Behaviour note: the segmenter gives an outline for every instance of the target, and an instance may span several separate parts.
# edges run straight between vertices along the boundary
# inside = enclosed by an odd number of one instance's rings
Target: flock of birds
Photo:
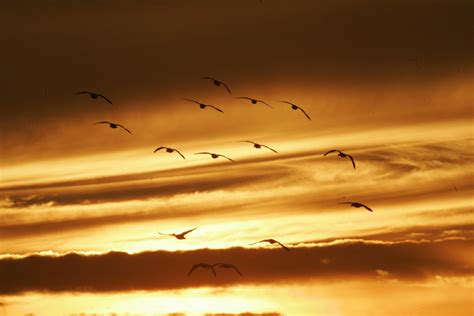
[[[205,263],[197,263],[192,266],[188,274],[189,277],[195,270],[199,268],[211,271],[215,277],[217,274],[215,268],[232,269],[241,276],[244,276],[235,265],[227,263],[217,263],[213,264]],[[333,153],[337,153],[337,157],[346,158],[350,160],[355,171],[356,167],[354,158],[350,155],[338,149],[334,149],[326,152],[323,157]],[[113,104],[111,100],[102,94],[96,92],[86,91],[81,91],[76,93],[77,95],[86,94],[93,99],[101,98],[110,104]],[[197,104],[202,109],[210,108],[221,113],[225,112],[221,109],[211,104],[207,104],[191,99],[183,98],[183,100]],[[133,133],[123,125],[118,123],[107,121],[101,121],[93,124],[108,124],[110,128],[115,129],[120,128],[131,135]],[[187,159],[178,149],[164,146],[159,146],[153,152],[153,154],[163,150],[167,153],[176,153],[184,159]],[[204,80],[210,80],[215,86],[224,88],[230,94],[232,93],[228,85],[221,81],[211,77],[200,77]],[[180,233],[174,233],[170,234],[160,233],[158,234],[174,237],[179,240],[186,240],[186,235],[197,229],[197,227]],[[272,245],[276,244],[280,246],[283,250],[290,251],[288,247],[274,239],[264,239],[253,243],[251,245],[262,243],[268,243]],[[251,144],[257,149],[266,148],[274,153],[278,153],[276,150],[266,145],[249,140],[243,140],[239,141]],[[247,100],[254,104],[260,103],[270,108],[274,108],[265,101],[245,96],[240,96],[235,99],[240,99]],[[224,158],[234,163],[234,160],[224,155],[210,152],[199,152],[194,155],[210,155],[211,158],[216,159],[220,157]],[[371,208],[364,204],[359,202],[351,201],[353,202],[341,202],[338,204],[346,204],[356,208],[364,208],[368,211],[373,212]],[[289,101],[278,101],[290,105],[292,110],[298,110],[302,112],[308,120],[312,120],[303,108]]]

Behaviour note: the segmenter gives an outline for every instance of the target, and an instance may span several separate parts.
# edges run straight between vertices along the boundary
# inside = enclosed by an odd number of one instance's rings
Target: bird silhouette
[[[227,159],[231,161],[231,162],[235,162],[234,160],[224,155],[220,154],[213,153],[209,152],[197,152],[199,153],[195,153],[195,155],[204,154],[212,155],[210,156],[214,159],[217,159],[218,157],[222,157]]]
[[[227,269],[234,269],[239,275],[243,277],[243,275],[236,266],[231,264],[225,263],[217,263],[212,265],[212,268],[217,267]]]
[[[191,232],[197,229],[198,227],[195,228],[191,229],[184,232],[178,234],[174,233],[170,234],[162,233],[159,232],[159,234],[163,235],[172,236],[179,240],[183,240],[187,238],[184,236]]]
[[[188,278],[192,273],[192,272],[198,268],[202,268],[207,270],[211,270],[215,277],[217,276],[217,275],[214,269],[213,265],[212,265],[205,263],[197,263],[199,264],[194,264],[190,270],[188,274]]]
[[[166,149],[166,152],[169,153],[177,152],[183,159],[186,159],[184,155],[178,150],[173,148],[162,146],[157,148],[156,148],[153,153],[155,153],[160,150],[162,149]]]
[[[108,102],[108,103],[112,104],[111,100],[106,97],[103,95],[102,94],[88,91],[82,91],[75,93],[76,95],[81,94],[89,94],[89,96],[93,99],[102,98]]]
[[[183,100],[184,100],[195,103],[199,105],[201,109],[205,109],[206,107],[210,107],[222,113],[223,113],[223,110],[220,109],[212,105],[202,103],[195,100],[183,98]]]
[[[367,206],[361,203],[357,202],[341,202],[338,204],[348,204],[352,207],[358,208],[362,207],[366,209],[371,212],[373,212],[373,210]]]
[[[323,155],[325,156],[329,154],[334,152],[338,152],[338,156],[342,158],[346,158],[346,157],[350,159],[352,163],[354,169],[356,169],[356,165],[354,160],[352,156],[345,153],[339,150],[331,150],[327,152]]]
[[[299,106],[295,104],[288,101],[279,101],[290,105],[292,106],[290,107],[294,110],[299,110],[310,120],[311,120],[310,116]]]
[[[131,134],[133,133],[128,129],[122,125],[120,124],[107,121],[100,121],[102,122],[98,122],[94,123],[94,125],[101,124],[109,124],[110,128],[115,129],[119,127],[126,131],[127,132]]]
[[[262,100],[260,100],[248,97],[242,96],[240,97],[234,97],[237,99],[244,99],[248,100],[253,104],[261,103],[267,106],[267,107],[274,108],[269,104],[267,103]]]
[[[261,144],[251,141],[247,140],[244,140],[239,142],[245,142],[253,144],[253,147],[258,149],[262,149],[260,148],[264,147],[274,152],[275,153],[277,153],[277,151],[265,145]]]
[[[274,239],[263,239],[265,240],[261,240],[257,242],[251,244],[249,245],[253,245],[259,243],[266,242],[271,244],[275,244],[275,243],[282,247],[284,250],[289,251],[290,251],[290,249],[278,241]]]
[[[222,85],[227,91],[230,95],[231,93],[231,92],[228,86],[223,82],[214,78],[208,77],[202,77],[199,79],[210,80],[211,80],[215,86],[219,86],[218,87]]]

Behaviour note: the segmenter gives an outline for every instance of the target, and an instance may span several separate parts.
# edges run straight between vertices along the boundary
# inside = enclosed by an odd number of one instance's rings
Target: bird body
[[[106,121],[102,121],[94,123],[94,125],[101,124],[109,124],[109,127],[113,129],[121,128],[130,134],[132,134],[132,132],[128,129],[122,125],[117,123]]]
[[[345,153],[339,150],[333,149],[335,150],[331,150],[325,153],[324,156],[328,155],[329,154],[334,152],[338,152],[338,156],[341,158],[349,158],[351,161],[354,169],[356,169],[356,165],[354,160],[352,156]]]
[[[285,103],[291,105],[291,108],[294,110],[299,110],[310,120],[311,120],[310,116],[299,106],[291,102],[287,101],[281,101],[279,102]]]
[[[210,77],[201,77],[201,79],[207,80],[211,80],[215,86],[220,87],[221,85],[226,89],[229,94],[231,94],[231,92],[228,86],[223,82],[214,78]]]
[[[245,142],[253,144],[253,147],[257,149],[261,149],[262,147],[266,148],[275,153],[279,153],[277,151],[265,145],[261,144],[251,141],[247,140],[244,140],[239,142]]]
[[[155,152],[159,151],[163,149],[166,149],[166,152],[169,153],[177,152],[183,159],[187,159],[185,157],[179,150],[172,148],[164,146],[162,146],[157,148],[156,148],[153,153],[157,153]]]
[[[366,209],[371,212],[373,212],[373,210],[369,207],[364,204],[363,204],[359,202],[341,202],[338,204],[349,204],[351,207],[358,208],[362,207]]]
[[[198,227],[191,229],[184,232],[178,234],[174,233],[170,234],[160,233],[159,234],[163,235],[172,236],[179,240],[183,240],[187,238],[184,236],[191,232],[197,229]]]
[[[274,239],[263,239],[265,240],[261,240],[257,242],[251,244],[249,245],[253,245],[259,243],[266,242],[272,244],[277,244],[283,248],[284,250],[289,251],[291,250],[289,248],[278,241]]]
[[[75,93],[76,95],[81,94],[87,94],[93,99],[102,98],[109,103],[112,104],[112,102],[108,98],[103,95],[102,94],[88,91],[82,91]]]
[[[213,159],[217,159],[218,157],[222,157],[227,159],[232,162],[236,162],[234,160],[224,155],[220,154],[213,153],[209,152],[197,152],[199,153],[195,153],[195,155],[203,154],[207,154],[211,156]]]

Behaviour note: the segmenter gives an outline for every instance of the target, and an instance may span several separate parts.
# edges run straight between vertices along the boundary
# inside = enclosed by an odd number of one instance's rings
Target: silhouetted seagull
[[[223,110],[220,109],[212,105],[202,103],[195,100],[183,98],[183,100],[184,100],[195,103],[199,105],[201,109],[203,109],[207,107],[210,107],[222,113],[223,113]]]
[[[341,202],[338,204],[348,204],[352,207],[358,208],[362,207],[366,209],[371,212],[373,212],[373,210],[367,206],[361,203],[357,202]]]
[[[76,95],[81,94],[89,94],[89,96],[93,99],[97,99],[99,97],[103,98],[105,100],[109,103],[112,104],[112,103],[108,98],[101,94],[93,92],[86,91],[83,91],[75,93]]]
[[[271,244],[275,244],[275,243],[279,245],[284,249],[287,251],[290,251],[290,249],[278,241],[274,239],[265,239],[251,244],[249,245],[253,245],[258,243],[267,242]]]
[[[222,85],[223,86],[224,86],[226,90],[227,90],[230,95],[231,93],[231,92],[228,86],[223,82],[213,78],[209,77],[202,77],[199,79],[211,80],[214,84],[214,85],[218,86],[218,87]]]
[[[215,277],[216,276],[217,276],[215,271],[213,265],[212,265],[205,263],[200,263],[193,265],[193,266],[190,270],[188,274],[188,278],[194,270],[198,268],[202,268],[207,270],[211,270]]]
[[[240,99],[244,99],[248,100],[253,104],[261,103],[271,108],[274,108],[269,104],[267,103],[262,100],[255,99],[253,98],[247,97],[241,96],[243,97],[236,97],[234,98]]]
[[[300,107],[297,105],[288,101],[279,101],[281,102],[289,104],[293,110],[299,110],[303,112],[306,117],[310,120],[311,120],[310,116]]]
[[[344,158],[348,157],[351,161],[354,168],[355,169],[356,169],[356,165],[354,160],[352,156],[345,153],[339,150],[331,150],[327,152],[323,155],[325,156],[329,154],[334,152],[338,152],[338,156],[342,158]]]
[[[212,155],[210,156],[214,159],[217,159],[218,157],[222,157],[227,159],[231,161],[232,162],[236,162],[230,158],[226,156],[221,154],[217,154],[209,152],[198,152],[200,153],[195,153],[195,155],[204,154]]]
[[[120,124],[107,121],[100,121],[102,122],[98,122],[94,123],[94,125],[101,124],[109,124],[110,128],[115,129],[119,127],[123,129],[129,133],[131,134],[133,133],[122,125]]]
[[[199,227],[195,227],[197,228],[194,228],[184,232],[178,234],[174,233],[170,234],[162,233],[159,232],[159,234],[163,235],[172,236],[176,238],[177,239],[182,240],[186,239],[185,236],[187,234],[197,229]]]
[[[217,264],[213,264],[212,267],[213,268],[217,266],[217,267],[227,269],[234,269],[239,275],[243,277],[242,273],[239,270],[235,265],[224,263],[215,263]]]
[[[245,142],[253,144],[253,147],[259,149],[262,147],[264,147],[274,152],[275,153],[277,153],[277,151],[265,145],[254,142],[252,141],[244,140],[239,142]]]
[[[169,153],[177,152],[183,159],[186,159],[182,153],[178,150],[176,149],[163,146],[156,148],[153,153],[155,153],[160,150],[162,149],[166,149],[166,152]]]

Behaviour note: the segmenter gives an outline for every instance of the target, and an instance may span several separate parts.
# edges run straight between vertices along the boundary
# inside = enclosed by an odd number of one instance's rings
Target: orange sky
[[[116,1],[63,3],[24,1],[0,5],[0,17],[9,27],[0,29],[0,36],[10,43],[0,52],[3,61],[0,127],[0,315],[64,315],[86,313],[154,315],[181,314],[322,315],[472,315],[474,263],[473,177],[474,173],[473,85],[474,81],[472,30],[473,4],[468,1],[337,1],[245,1]],[[209,271],[197,270],[188,278],[189,267],[198,262],[228,262],[237,265],[244,276],[220,269],[216,278]],[[73,93],[84,90],[98,91],[111,99],[113,104]],[[353,155],[357,166],[354,171],[349,160],[323,153],[336,148]],[[249,245],[265,238],[275,238],[291,248],[290,252],[267,244]],[[213,75],[229,84],[232,94],[200,78]],[[104,120],[120,122],[134,134],[92,123]],[[223,114],[182,100],[192,98],[222,108]],[[373,213],[338,203],[357,200],[373,208]],[[158,235],[196,228],[184,240]],[[202,151],[221,153],[237,162],[195,155]],[[179,149],[187,159],[163,151],[152,153],[160,145]],[[249,96],[268,101],[272,108],[233,97]],[[310,115],[311,120],[279,100],[295,102]],[[275,148],[277,153],[239,141],[252,140]]]

